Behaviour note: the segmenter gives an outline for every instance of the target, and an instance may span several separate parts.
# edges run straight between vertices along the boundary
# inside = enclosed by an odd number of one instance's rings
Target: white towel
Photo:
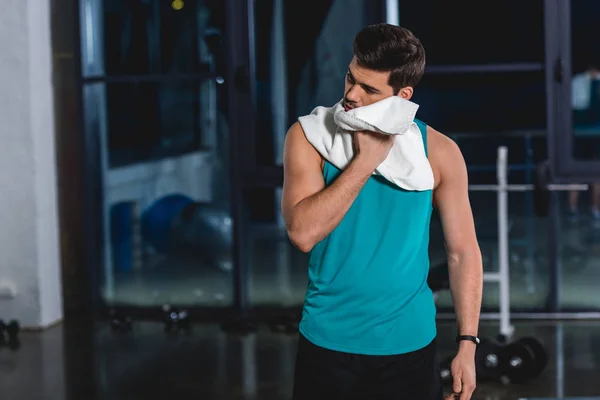
[[[420,130],[414,120],[419,105],[396,96],[392,96],[373,104],[345,111],[341,101],[332,107],[317,107],[308,115],[300,117],[299,121],[308,140],[325,159],[339,169],[344,169],[353,157],[352,137],[351,132],[361,130],[373,131],[382,134],[395,135],[395,142],[386,159],[374,171],[402,189],[413,191],[432,190],[434,182],[433,173],[426,154]]]

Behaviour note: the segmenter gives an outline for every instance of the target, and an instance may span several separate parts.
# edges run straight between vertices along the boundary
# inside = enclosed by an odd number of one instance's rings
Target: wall
[[[0,134],[2,142],[0,149],[0,187],[2,191],[0,202],[0,285],[14,290],[14,298],[7,296],[0,298],[0,319],[19,319],[24,327],[45,327],[62,319],[62,306],[57,219],[56,180],[56,162],[54,138],[54,111],[52,93],[52,55],[50,41],[50,9],[48,0],[4,0],[0,21],[0,39],[2,51],[0,66]]]

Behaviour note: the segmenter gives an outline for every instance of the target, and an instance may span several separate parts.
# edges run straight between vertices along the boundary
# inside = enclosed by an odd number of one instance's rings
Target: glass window
[[[254,1],[255,56],[257,120],[255,148],[257,165],[281,165],[284,138],[288,128],[301,115],[307,114],[317,105],[333,105],[343,97],[344,76],[352,56],[352,47],[355,34],[366,25],[381,21],[382,1],[361,1],[349,2],[340,0],[328,1],[261,1]]]
[[[87,84],[84,89],[86,125],[86,134],[100,137],[102,161],[103,195],[105,260],[101,293],[107,303],[143,306],[159,306],[166,303],[194,304],[215,306],[228,305],[232,300],[232,220],[230,215],[227,137],[227,113],[223,111],[215,122],[220,139],[219,144],[209,149],[199,146],[199,137],[185,136],[185,145],[191,147],[184,153],[159,154],[166,148],[159,146],[152,147],[133,142],[135,134],[120,147],[113,142],[112,148],[106,146],[106,125],[119,132],[133,131],[141,136],[153,123],[140,124],[144,119],[133,111],[121,113],[122,120],[118,120],[109,112],[105,114],[103,96],[113,86],[102,83]],[[174,90],[174,96],[164,102],[175,109],[187,91],[177,95],[177,86],[164,85]],[[166,121],[184,125],[187,119],[175,113]],[[212,105],[215,108],[225,94],[220,90]],[[152,156],[130,158],[145,149]],[[173,134],[173,142],[177,143],[178,136]],[[149,91],[158,85],[147,85]],[[153,113],[148,113],[147,118],[154,118]],[[186,132],[173,129],[168,132]]]
[[[223,2],[214,0],[198,1],[139,1],[103,0],[102,49],[106,75],[145,74],[169,74],[176,73],[195,74],[217,70],[224,62],[222,37],[225,18],[225,8]]]
[[[249,297],[251,305],[270,306],[297,306],[303,304],[308,276],[308,255],[301,252],[290,243],[278,208],[273,200],[280,191],[272,188],[254,188],[245,191],[245,204],[248,205],[250,220],[246,227],[246,234],[249,240],[251,259],[250,267],[251,271],[249,285]]]
[[[548,233],[551,224],[547,218],[537,217],[534,212],[534,201],[532,192],[510,192],[508,196],[508,206],[510,289],[511,306],[513,310],[529,311],[545,309],[551,286],[549,277],[548,246]],[[543,134],[514,131],[510,133],[470,133],[451,136],[460,147],[465,159],[469,173],[469,182],[475,190],[478,185],[496,184],[496,160],[498,147],[505,145],[508,149],[508,184],[532,184],[536,163],[547,157],[546,138]],[[497,192],[473,190],[469,194],[479,244],[482,254],[485,272],[499,272]],[[439,218],[435,213],[431,227],[430,254],[432,267],[446,262],[446,252],[443,242],[443,234]],[[497,310],[499,305],[499,285],[491,282],[484,285],[483,308],[489,311]],[[438,296],[437,307],[449,309],[452,305],[450,292],[443,292]]]
[[[558,211],[558,257],[560,268],[560,306],[566,310],[600,310],[600,300],[597,294],[597,288],[600,281],[597,272],[600,262],[597,253],[600,241],[600,185],[596,180],[590,179],[590,188],[586,191],[575,191],[559,194],[560,201]],[[570,160],[590,162],[600,160],[600,51],[597,38],[600,31],[597,21],[600,16],[600,3],[592,0],[570,1],[571,54],[572,76],[570,77],[571,101],[569,112],[572,116],[573,129],[569,133],[571,141],[571,149]],[[583,167],[591,175],[598,175],[597,168]]]
[[[326,1],[319,0],[298,2],[277,0],[270,1],[260,0],[254,2],[254,17],[257,125],[255,132],[255,146],[256,164],[263,166],[281,165],[284,137],[290,125],[301,115],[308,114],[316,105],[332,105],[343,96],[344,77],[352,55],[352,46],[354,35],[365,26],[382,20],[383,5],[381,1],[367,1],[349,2],[340,0]],[[308,256],[292,246],[286,234],[280,214],[280,188],[261,189],[255,188],[247,191],[245,195],[251,210],[252,219],[245,231],[250,240],[252,258],[249,291],[250,303],[254,305],[287,306],[297,306],[303,303],[307,280]]]
[[[544,71],[534,72],[490,73],[472,74],[426,75],[417,86],[412,100],[420,105],[417,117],[444,133],[465,132],[486,132],[531,129],[544,130],[546,125],[545,77]]]
[[[421,1],[400,1],[400,24],[409,29],[421,40],[426,50],[429,65],[454,65],[516,63],[532,62],[537,63],[544,63],[544,2],[540,0],[523,1],[515,0],[496,2],[484,2],[476,0],[453,2],[442,0],[423,0]]]
[[[232,273],[232,222],[230,200],[228,86],[216,71],[225,71],[223,34],[225,21],[225,3],[216,1],[149,1],[81,0],[81,33],[84,113],[87,142],[96,146],[87,157],[99,157],[97,164],[102,185],[101,209],[104,235],[100,294],[109,305],[114,304],[156,307],[167,303],[209,306],[228,306],[233,302]]]
[[[107,147],[110,167],[117,167],[172,157],[213,147],[221,147],[218,142],[227,136],[218,130],[226,128],[223,118],[227,106],[219,92],[224,90],[216,79],[205,81],[185,81],[181,82],[165,81],[129,83],[107,83],[106,88]],[[226,152],[228,148],[222,148],[220,152]]]
[[[513,311],[529,311],[545,309],[550,291],[550,281],[548,277],[548,267],[547,234],[549,227],[548,219],[536,217],[533,211],[533,199],[530,193],[514,192],[509,194],[509,257],[510,279],[510,303]],[[472,191],[470,197],[479,244],[482,253],[484,272],[499,272],[497,196],[496,192],[478,192]],[[439,219],[434,216],[432,223],[430,253],[432,268],[446,261],[446,253],[443,244],[443,236]],[[499,306],[499,284],[490,282],[484,284],[482,308],[486,311],[497,311]],[[453,306],[450,290],[440,293],[436,301],[438,308],[450,310]]]
[[[558,260],[560,267],[560,288],[559,293],[560,307],[565,311],[595,311],[600,310],[600,299],[598,294],[600,259],[597,254],[600,242],[600,222],[593,204],[599,194],[596,188],[592,188],[586,193],[578,194],[578,212],[571,211],[570,205],[576,192],[570,193],[565,196],[561,196],[563,200],[559,209],[558,221]]]
[[[587,161],[600,159],[600,51],[597,38],[600,31],[597,20],[600,16],[600,3],[592,1],[585,0],[571,2],[571,58],[573,75],[571,79],[571,100],[573,123],[573,136],[572,155],[574,159]],[[600,206],[597,201],[596,207]]]

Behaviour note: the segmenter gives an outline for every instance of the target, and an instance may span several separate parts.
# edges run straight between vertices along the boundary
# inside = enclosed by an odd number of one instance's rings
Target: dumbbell
[[[495,381],[499,380],[502,375],[502,369],[504,354],[504,347],[502,344],[490,339],[481,339],[480,343],[477,347],[475,357],[476,369],[477,377],[483,380],[490,380]]]
[[[15,320],[11,320],[6,327],[6,332],[8,336],[8,347],[12,350],[16,350],[20,348],[20,341],[18,337],[20,330],[20,324]]]
[[[0,346],[3,346],[6,342],[6,325],[4,321],[2,320],[0,320]]]
[[[503,345],[500,343],[491,339],[482,338],[476,350],[475,358],[476,372],[478,379],[493,381],[498,381],[502,374]],[[440,374],[443,383],[452,383],[451,366],[454,357],[449,357],[440,363]]]
[[[18,333],[20,332],[20,327],[19,323],[15,320],[10,321],[7,325],[4,321],[0,320],[0,345],[6,345],[12,350],[16,350],[20,348],[20,341],[18,337]]]
[[[132,321],[131,317],[123,315],[115,310],[111,310],[110,315],[110,325],[113,332],[117,332],[122,333],[130,331],[132,328]]]
[[[188,312],[184,310],[179,310],[169,305],[163,306],[163,310],[166,314],[165,321],[165,327],[164,329],[166,333],[184,331],[189,334],[191,330],[191,325]]]
[[[267,323],[271,331],[275,333],[294,334],[298,332],[299,318],[293,314],[289,316],[285,316],[274,318]]]
[[[503,350],[504,355],[503,360],[501,381],[506,384],[510,383],[519,384],[525,383],[540,376],[545,369],[548,363],[548,357],[544,346],[536,339],[532,337],[526,337],[514,342],[507,344]]]

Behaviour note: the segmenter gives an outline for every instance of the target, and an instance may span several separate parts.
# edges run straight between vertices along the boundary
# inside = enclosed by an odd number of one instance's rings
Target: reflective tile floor
[[[134,329],[130,334],[114,335],[105,323],[67,323],[40,333],[22,333],[21,347],[16,353],[4,348],[0,349],[0,400],[16,400],[167,399],[260,399],[269,400],[290,399],[297,336],[273,333],[262,327],[258,333],[244,337],[236,337],[223,334],[217,325],[195,325],[189,336],[169,337],[163,331],[161,324],[134,322]],[[505,386],[501,384],[480,383],[474,399],[498,400],[515,399],[586,397],[600,396],[600,322],[516,322],[516,336],[535,336],[545,343],[551,362],[540,378],[530,384]],[[439,321],[439,355],[443,358],[453,353],[454,323]],[[494,322],[483,322],[481,336],[495,336],[498,330]]]

